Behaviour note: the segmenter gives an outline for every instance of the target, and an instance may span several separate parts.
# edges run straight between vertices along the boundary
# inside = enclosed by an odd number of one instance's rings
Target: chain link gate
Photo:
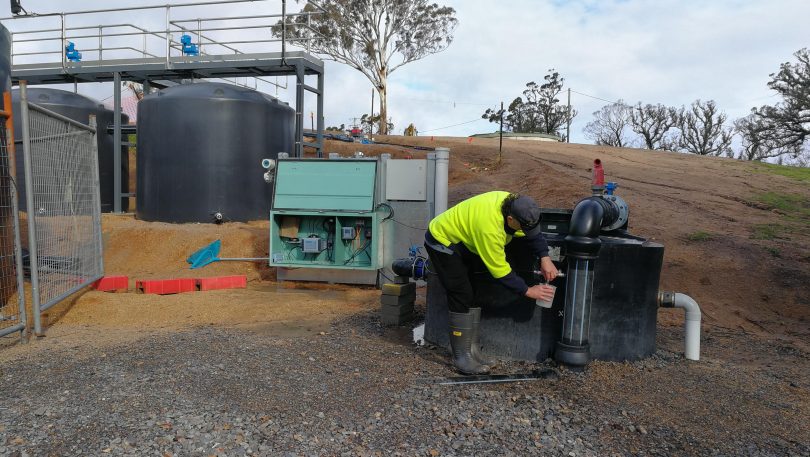
[[[24,337],[27,324],[26,320],[23,270],[17,202],[17,192],[15,178],[16,172],[14,153],[13,128],[10,93],[4,93],[3,98],[3,108],[0,112],[0,337],[19,332]]]
[[[23,152],[25,165],[25,192],[27,216],[29,257],[31,275],[34,333],[41,333],[41,313],[70,295],[89,285],[103,276],[99,178],[95,118],[90,118],[90,127],[27,101],[26,83],[20,83]]]

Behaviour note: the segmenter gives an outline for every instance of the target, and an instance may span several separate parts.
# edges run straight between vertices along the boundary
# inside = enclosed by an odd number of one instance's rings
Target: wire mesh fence
[[[0,172],[0,337],[18,332],[24,331],[26,325],[25,318],[25,297],[22,279],[18,221],[16,217],[16,189],[9,144],[9,129],[3,128],[8,118],[6,114],[0,117]]]
[[[41,332],[38,314],[101,277],[103,273],[99,184],[95,126],[89,127],[31,103],[21,97],[25,167],[26,199],[29,259],[32,266],[31,275],[35,332]]]

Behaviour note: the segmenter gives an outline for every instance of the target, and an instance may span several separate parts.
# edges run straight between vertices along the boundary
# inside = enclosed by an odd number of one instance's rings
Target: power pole
[[[571,90],[572,89],[568,88],[568,92],[567,111],[567,119],[566,138],[566,142],[570,144],[570,134],[571,112]]]
[[[499,139],[499,162],[500,160],[502,155],[503,133],[503,115],[504,113],[503,102],[501,102],[500,111],[500,118]]]

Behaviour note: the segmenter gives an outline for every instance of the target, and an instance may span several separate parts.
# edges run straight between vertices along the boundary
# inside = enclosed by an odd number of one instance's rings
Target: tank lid
[[[247,101],[280,103],[278,99],[269,95],[255,90],[226,83],[208,82],[184,84],[165,88],[156,93],[153,93],[145,97],[145,99],[153,99],[156,97],[161,97],[193,99],[201,98],[208,99],[243,100]]]
[[[106,109],[100,102],[89,97],[71,92],[57,89],[29,87],[27,92],[30,102],[45,105],[62,105],[93,109]],[[15,101],[19,99],[19,88],[12,89],[12,97]]]

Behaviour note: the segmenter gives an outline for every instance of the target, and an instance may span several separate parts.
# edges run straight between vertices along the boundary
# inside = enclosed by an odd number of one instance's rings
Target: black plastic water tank
[[[29,87],[27,93],[29,102],[33,103],[87,125],[91,115],[95,115],[98,129],[97,139],[101,212],[110,212],[114,210],[114,148],[113,134],[107,132],[107,126],[112,124],[114,120],[114,112],[106,108],[98,101],[88,97],[70,92],[56,89]],[[129,193],[129,175],[128,152],[127,146],[118,148],[121,158],[121,193]],[[21,140],[22,134],[20,127],[21,123],[19,89],[14,89],[12,93],[14,116],[14,136],[17,141]],[[25,181],[23,169],[23,153],[19,153],[17,164],[17,180],[20,191],[20,209],[25,210]],[[127,211],[129,198],[122,197],[121,205],[122,211]],[[129,123],[127,114],[121,114],[121,124]],[[18,141],[19,151],[22,152],[21,145]]]
[[[272,185],[265,181],[262,159],[276,159],[279,152],[293,153],[294,123],[294,110],[271,96],[249,89],[223,83],[199,83],[170,87],[145,97],[138,106],[137,217],[141,220],[171,222],[214,222],[219,214],[225,221],[248,221],[268,218],[271,204]]]
[[[618,236],[601,236],[602,246],[595,266],[589,342],[593,359],[614,361],[639,360],[655,353],[656,322],[658,308],[657,297],[664,250],[663,245],[628,235]],[[536,306],[535,302],[510,292],[493,279],[482,264],[471,273],[476,294],[476,306],[482,307],[482,319],[480,337],[485,352],[499,358],[511,360],[541,361],[553,356],[555,347],[561,336],[566,283],[566,278],[559,278],[553,282],[557,289],[552,307],[547,309]],[[434,274],[428,277],[428,306],[425,325],[425,339],[439,346],[448,346],[447,307],[444,290]],[[539,283],[531,272],[537,268],[538,261],[516,240],[507,245],[507,258],[513,269],[531,285]],[[560,249],[563,245],[564,233],[545,233],[551,249]],[[563,260],[560,271],[566,271],[567,260]],[[567,227],[567,221],[560,220],[558,226]],[[544,223],[551,219],[544,213]]]

